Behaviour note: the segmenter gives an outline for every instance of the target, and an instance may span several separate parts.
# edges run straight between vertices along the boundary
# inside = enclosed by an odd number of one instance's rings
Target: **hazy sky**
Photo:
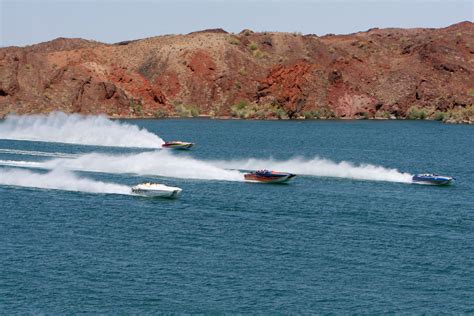
[[[382,1],[368,0],[364,1],[344,0],[299,0],[295,1],[285,0],[232,1],[219,0],[189,1],[152,0],[144,1],[104,0],[100,1],[84,0],[47,0],[43,1],[25,0],[0,0],[0,46],[23,46],[53,39],[59,37],[77,37],[96,40],[109,43],[166,34],[186,33],[207,28],[222,28],[230,32],[239,32],[245,28],[260,31],[280,31],[310,33],[321,35],[332,33],[340,34],[366,30],[373,27],[443,27],[466,20],[473,21],[474,11],[474,0],[432,0],[424,1],[416,0]]]

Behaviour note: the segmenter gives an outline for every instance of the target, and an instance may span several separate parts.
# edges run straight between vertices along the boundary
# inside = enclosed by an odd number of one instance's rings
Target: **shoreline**
[[[229,116],[211,116],[207,115],[191,116],[181,117],[183,116],[169,116],[160,118],[154,117],[136,117],[132,116],[128,117],[107,116],[110,119],[145,120],[164,120],[187,119],[197,120],[201,119],[235,121],[432,121],[449,124],[464,124],[469,125],[474,124],[474,120],[462,120],[458,121],[450,120],[441,120],[433,118],[418,119],[398,118],[347,118],[343,117],[337,118],[308,118],[300,117],[291,119],[287,118],[280,119],[278,118],[268,118],[264,119],[254,118],[241,118]]]

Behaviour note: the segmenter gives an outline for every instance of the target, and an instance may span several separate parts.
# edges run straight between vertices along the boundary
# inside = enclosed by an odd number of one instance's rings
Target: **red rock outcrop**
[[[256,33],[246,29],[238,34],[230,34],[220,29],[206,30],[183,35],[170,35],[117,43],[112,45],[78,39],[59,39],[26,47],[9,47],[0,49],[0,117],[10,113],[44,113],[56,110],[89,114],[103,113],[113,117],[160,117],[177,113],[178,107],[193,108],[201,114],[215,116],[229,116],[234,104],[244,101],[254,107],[268,108],[269,104],[284,111],[289,118],[295,118],[324,109],[335,116],[349,118],[394,116],[403,118],[412,107],[424,108],[429,116],[435,112],[465,107],[474,103],[474,23],[463,22],[443,29],[377,29],[346,35],[318,36],[268,32]]]

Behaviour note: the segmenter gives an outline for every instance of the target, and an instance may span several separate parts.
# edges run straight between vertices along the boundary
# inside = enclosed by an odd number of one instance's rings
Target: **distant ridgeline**
[[[444,120],[450,122],[474,122],[474,23],[463,22],[445,28],[437,29],[375,29],[347,35],[328,35],[320,37],[311,34],[243,31],[238,34],[232,34],[220,29],[206,30],[185,35],[168,35],[110,44],[84,40],[59,38],[52,41],[25,47],[0,48],[0,118],[10,113],[23,114],[57,111],[88,114],[105,114],[111,117],[186,117],[201,116],[258,119],[396,118]]]

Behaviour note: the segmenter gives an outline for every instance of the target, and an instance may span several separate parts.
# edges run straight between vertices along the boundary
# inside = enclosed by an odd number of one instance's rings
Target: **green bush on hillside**
[[[443,121],[445,119],[446,113],[446,112],[437,111],[437,113],[436,111],[433,117],[434,120],[439,121]]]
[[[162,109],[157,109],[153,114],[155,118],[164,118],[168,117],[168,114],[166,110]]]
[[[450,109],[446,114],[443,121],[448,122],[459,123],[466,122],[470,122],[470,123],[474,122],[474,105],[470,105],[465,107]]]
[[[174,104],[173,102],[174,110],[175,114],[180,117],[195,117],[199,116],[200,112],[198,107],[193,105],[186,105],[180,102],[175,102]]]
[[[250,103],[244,100],[242,100],[237,103],[231,107],[231,114],[233,117],[245,119],[263,119],[272,118],[283,119],[288,118],[287,114],[283,108],[277,104],[264,104],[262,105],[254,103]]]
[[[305,111],[302,113],[305,119],[328,119],[335,118],[336,116],[333,110],[326,106],[324,106],[311,111]]]
[[[140,115],[142,115],[142,112],[143,108],[140,100],[130,100],[129,106],[130,110],[133,114]]]
[[[422,120],[426,119],[427,115],[426,111],[424,109],[414,106],[413,106],[407,111],[406,116],[406,118],[412,120],[420,119]]]

